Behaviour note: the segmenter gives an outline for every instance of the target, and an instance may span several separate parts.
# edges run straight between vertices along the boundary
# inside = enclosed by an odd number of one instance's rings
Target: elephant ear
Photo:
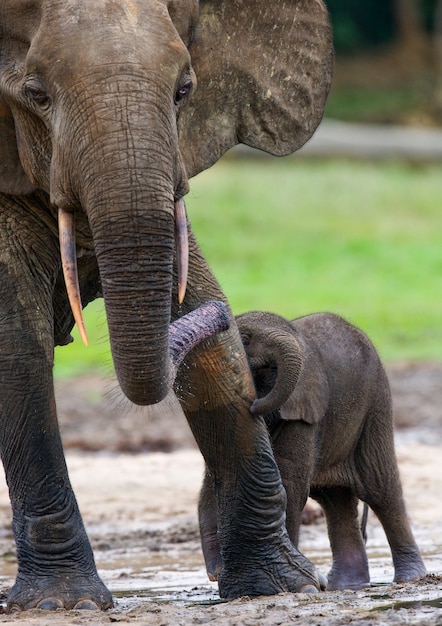
[[[311,136],[321,120],[331,80],[333,61],[331,34],[327,12],[321,0],[202,0],[198,25],[190,49],[193,67],[197,76],[198,86],[188,106],[183,109],[179,121],[180,146],[189,177],[211,166],[229,149],[240,142],[278,156],[290,154],[302,146]]]
[[[14,120],[9,107],[0,94],[0,192],[16,195],[30,193],[34,188],[25,173],[21,164],[18,151]]]

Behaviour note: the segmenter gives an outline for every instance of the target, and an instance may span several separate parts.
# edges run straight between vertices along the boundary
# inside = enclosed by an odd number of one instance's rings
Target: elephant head
[[[236,319],[249,364],[252,371],[259,395],[265,389],[266,395],[257,398],[253,403],[250,410],[254,414],[266,415],[284,406],[292,395],[296,387],[303,367],[304,353],[303,341],[294,330],[288,321],[275,314],[260,312],[250,312],[236,317]]]
[[[249,312],[235,317],[255,384],[258,397],[251,405],[250,410],[252,414],[269,415],[280,409],[280,417],[285,420],[301,420],[310,424],[319,422],[324,415],[329,401],[329,385],[319,353],[308,337],[297,328],[296,320],[291,322],[276,314],[264,312]]]
[[[175,238],[174,215],[181,210],[190,177],[213,164],[226,150],[241,142],[277,155],[289,154],[301,146],[313,133],[321,118],[331,79],[332,50],[328,16],[321,0],[200,0],[2,0],[0,31],[0,192],[16,196],[38,194],[38,219],[53,224],[59,214],[67,249],[74,249],[72,236],[77,235],[77,252],[96,255],[107,315],[114,363],[123,392],[137,404],[150,404],[161,400],[170,389],[172,375],[168,351]],[[66,283],[71,285],[71,300],[77,302],[75,265],[71,257],[64,260]]]

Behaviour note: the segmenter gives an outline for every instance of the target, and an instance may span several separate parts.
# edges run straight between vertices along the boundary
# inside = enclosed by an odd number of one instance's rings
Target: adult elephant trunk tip
[[[166,392],[171,390],[177,373],[180,366],[190,351],[196,347],[202,342],[218,333],[228,330],[230,326],[230,318],[226,305],[220,301],[205,301],[201,306],[173,322],[169,328],[169,364],[167,368]]]
[[[157,380],[158,396],[154,401],[145,402],[151,404],[158,402],[171,390],[179,368],[190,351],[207,339],[221,332],[229,330],[230,324],[230,317],[226,305],[221,301],[206,301],[201,306],[173,322],[169,328],[169,359],[166,368],[166,380]],[[119,381],[125,394],[137,404],[142,404],[140,397],[131,398],[129,388],[125,386],[124,380]]]
[[[169,330],[169,343],[170,355],[174,370],[174,375],[185,358],[190,351],[204,340],[220,332],[228,330],[230,326],[230,320],[228,311],[226,305],[220,301],[207,301],[198,308],[172,323]]]

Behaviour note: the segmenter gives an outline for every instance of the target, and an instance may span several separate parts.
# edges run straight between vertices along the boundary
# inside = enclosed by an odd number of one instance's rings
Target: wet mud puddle
[[[128,610],[148,601],[182,603],[189,605],[212,605],[224,602],[219,596],[217,584],[208,581],[198,540],[175,545],[165,552],[147,554],[140,548],[134,548],[131,554],[109,554],[105,560],[99,563],[100,573],[112,591],[118,608]],[[326,604],[335,602],[347,594],[367,611],[384,611],[390,609],[442,609],[442,577],[439,584],[412,588],[397,598],[392,584],[393,572],[390,552],[382,531],[372,528],[367,550],[370,566],[371,586],[359,592],[330,592],[325,595],[319,594]],[[331,554],[325,529],[309,527],[303,530],[304,537],[301,548],[312,560],[322,572],[326,573],[331,568]],[[438,576],[442,576],[442,547],[418,535],[422,552],[428,571]],[[342,607],[335,605],[339,611],[346,612],[346,601]]]
[[[226,602],[219,597],[217,584],[208,581],[204,565],[196,523],[184,522],[142,526],[125,524],[124,528],[117,525],[111,528],[105,524],[99,524],[97,528],[90,529],[97,539],[94,548],[100,575],[114,596],[117,612],[131,611],[150,602],[201,607],[221,604]],[[309,614],[320,609],[327,613],[345,615],[356,610],[373,612],[393,610],[406,610],[414,613],[425,614],[430,611],[442,612],[442,543],[424,533],[416,535],[428,571],[435,575],[437,580],[431,584],[407,585],[403,588],[391,584],[393,573],[390,553],[383,531],[371,522],[367,548],[372,583],[369,588],[358,591],[330,592],[302,598],[294,595],[292,601],[301,613]],[[317,566],[324,574],[331,568],[331,555],[324,521],[302,529],[300,548]],[[11,551],[10,559],[0,559],[0,587],[4,592],[13,584],[17,565]]]
[[[419,609],[427,607],[439,609],[442,609],[442,597],[426,600],[413,600],[392,602],[386,604],[375,607],[370,611],[383,611],[391,609],[395,610],[408,609]],[[372,596],[373,599],[377,599],[376,596]],[[385,596],[382,598],[385,599]]]
[[[208,578],[199,554],[192,556],[187,555],[183,560],[178,555],[169,559],[159,556],[157,564],[151,560],[147,563],[145,558],[132,559],[130,563],[108,561],[106,569],[99,571],[112,592],[118,607],[126,610],[139,605],[140,601],[171,602],[182,602],[200,604],[212,604],[223,602],[219,597],[217,583],[211,583]],[[117,565],[117,569],[113,569],[112,565]]]

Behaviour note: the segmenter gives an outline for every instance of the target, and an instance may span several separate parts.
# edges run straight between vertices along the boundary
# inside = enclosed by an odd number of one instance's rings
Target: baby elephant
[[[328,579],[327,590],[355,589],[367,586],[370,580],[367,557],[358,519],[358,498],[369,505],[378,517],[385,531],[392,553],[396,583],[425,576],[426,571],[407,518],[394,448],[391,394],[386,374],[373,345],[362,332],[338,316],[326,313],[310,315],[290,322],[274,314],[251,311],[236,318],[253,376],[258,396],[251,407],[251,413],[264,416],[273,444],[275,456],[287,495],[287,512],[286,525],[291,541],[297,546],[302,510],[309,495],[320,503],[325,513],[333,558],[333,563]],[[200,496],[199,511],[203,551],[209,576],[214,579],[223,565],[216,536],[217,526],[215,496],[210,476],[206,476]]]

